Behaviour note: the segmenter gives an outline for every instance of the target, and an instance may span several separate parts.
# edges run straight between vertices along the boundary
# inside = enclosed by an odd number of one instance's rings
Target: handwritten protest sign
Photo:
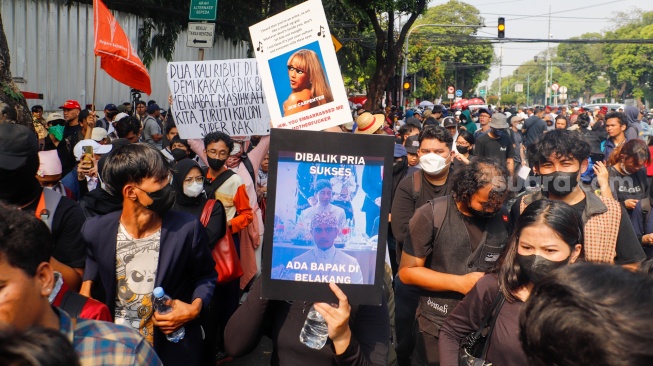
[[[390,201],[391,179],[383,179],[383,171],[392,171],[393,137],[276,129],[272,129],[271,136],[266,223],[262,265],[263,297],[275,299],[334,302],[333,294],[328,287],[329,282],[337,283],[343,290],[351,303],[380,304]]]
[[[270,123],[269,111],[256,61],[252,59],[238,59],[236,60],[221,60],[194,62],[172,62],[168,64],[167,72],[168,84],[173,97],[172,114],[181,138],[188,139],[202,138],[208,133],[218,131],[233,136],[268,135]]]
[[[353,121],[346,93],[321,0],[310,0],[254,25],[249,28],[265,92],[269,99],[269,106],[273,126],[279,128],[319,130]]]

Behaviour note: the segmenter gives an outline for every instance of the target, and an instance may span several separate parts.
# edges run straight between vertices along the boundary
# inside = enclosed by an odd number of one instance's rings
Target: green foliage
[[[553,81],[568,88],[568,98],[573,99],[582,97],[588,103],[593,94],[603,93],[609,98],[614,98],[622,102],[626,99],[633,98],[640,101],[653,100],[651,88],[653,84],[653,44],[612,43],[610,44],[561,44],[552,51],[552,62],[562,64],[554,66]],[[653,12],[637,12],[615,16],[613,29],[604,33],[589,33],[581,35],[578,39],[608,39],[612,40],[653,39]],[[543,102],[545,80],[544,67],[545,51],[538,56],[539,62],[528,61],[522,64],[512,76],[505,78],[502,84],[510,83],[514,75],[531,73],[531,94]],[[496,90],[499,82],[495,81],[493,85]]]
[[[408,57],[408,73],[418,75],[417,89],[415,96],[419,98],[432,100],[446,94],[446,89],[449,84],[463,91],[466,97],[471,96],[477,84],[487,77],[494,55],[492,44],[469,44],[462,41],[466,38],[476,34],[480,27],[452,27],[424,26],[414,30],[410,38]],[[429,8],[421,18],[414,25],[431,24],[479,25],[484,23],[479,11],[473,6],[457,0],[450,0],[449,2]]]

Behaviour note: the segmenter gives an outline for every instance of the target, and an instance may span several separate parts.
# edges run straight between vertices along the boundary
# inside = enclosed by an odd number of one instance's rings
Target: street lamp
[[[407,62],[408,52],[409,38],[411,33],[415,30],[421,27],[427,26],[444,27],[458,27],[462,28],[471,27],[482,27],[481,24],[470,25],[448,24],[420,24],[411,28],[406,35],[404,53],[404,63],[402,68],[401,79],[400,85],[404,85],[404,79],[407,73]],[[404,104],[404,99],[402,95],[400,98],[400,105],[403,106]]]

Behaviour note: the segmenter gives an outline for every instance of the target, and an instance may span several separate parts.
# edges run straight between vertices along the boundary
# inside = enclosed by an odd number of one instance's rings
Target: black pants
[[[398,364],[400,366],[411,366],[411,358],[415,345],[415,336],[414,332],[416,311],[420,294],[420,289],[414,286],[404,284],[397,275],[394,282],[395,296],[395,311],[396,349]]]
[[[440,366],[439,347],[439,339],[431,334],[420,331],[417,322],[415,322],[415,347],[412,359],[412,366]]]

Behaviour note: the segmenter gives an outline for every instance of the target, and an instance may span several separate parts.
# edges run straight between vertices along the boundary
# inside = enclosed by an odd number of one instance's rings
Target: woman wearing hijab
[[[198,163],[190,159],[181,159],[175,166],[176,171],[173,175],[172,185],[176,193],[176,200],[172,210],[187,213],[200,219],[203,211],[208,201],[204,191],[204,184],[205,176]],[[207,334],[205,342],[205,358],[210,361],[216,356],[214,350],[216,342],[215,339],[222,330],[217,328],[218,316],[221,311],[221,307],[216,305],[216,299],[221,296],[220,286],[215,291],[209,311],[203,316],[202,323],[203,327]],[[225,209],[220,201],[216,200],[209,220],[206,226],[206,232],[212,249],[215,244],[226,234],[227,227]]]

